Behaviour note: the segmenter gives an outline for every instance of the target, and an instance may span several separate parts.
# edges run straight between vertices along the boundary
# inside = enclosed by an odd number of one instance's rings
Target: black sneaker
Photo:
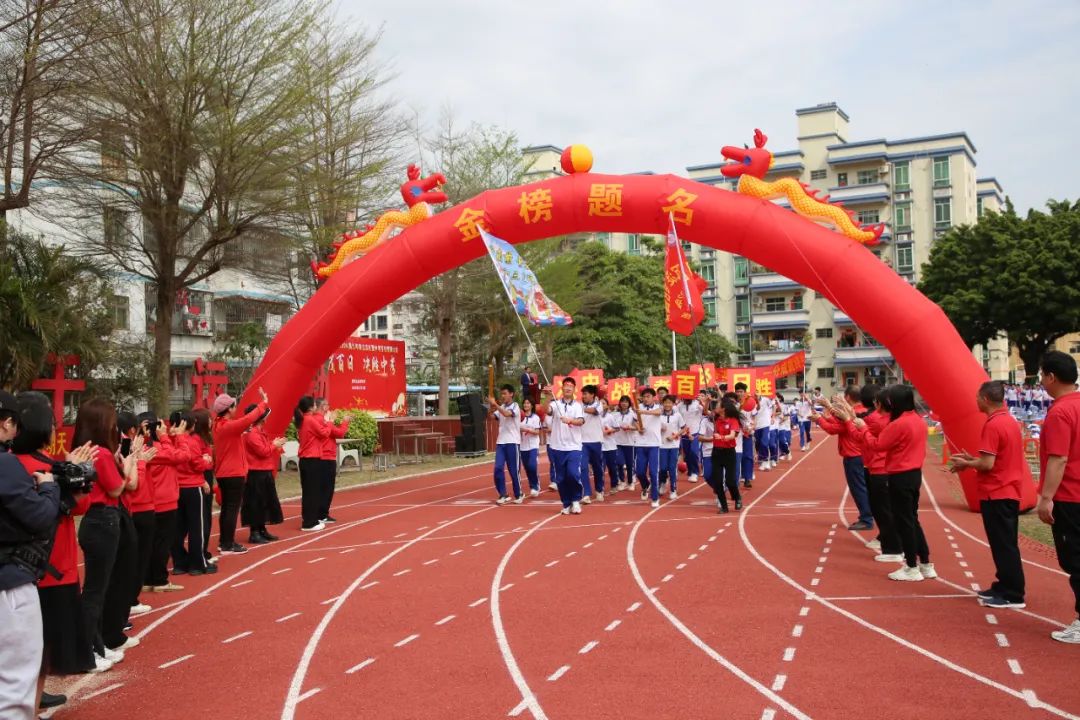
[[[187,569],[179,568],[174,568],[171,572],[172,575],[185,575],[190,573]]]
[[[280,539],[279,537],[271,534],[267,531],[263,530],[261,534],[264,539],[270,542],[276,541]]]
[[[994,608],[1012,608],[1021,609],[1026,608],[1026,603],[1022,601],[1011,601],[999,596],[991,596],[993,597],[979,599],[979,604],[985,607]]]
[[[718,514],[725,514],[729,513],[729,511],[728,507],[724,506],[718,509]]]
[[[270,543],[269,539],[265,538],[261,533],[251,533],[249,537],[249,544],[256,545]]]
[[[743,508],[743,504],[741,500],[737,500],[735,503],[735,509],[738,510],[742,510]]]
[[[242,554],[248,551],[240,544],[234,542],[232,544],[219,547],[219,554]]]
[[[869,530],[874,527],[870,524],[862,521],[858,521],[848,526],[848,531],[860,531]]]
[[[980,600],[988,600],[992,598],[996,597],[996,593],[992,590],[989,589],[985,590],[981,590],[976,593],[977,598]]]
[[[328,516],[321,521],[324,523],[335,523],[338,521],[333,516],[327,515]]]
[[[67,702],[67,697],[62,694],[54,694],[43,691],[39,705],[39,709],[44,710],[61,706]]]

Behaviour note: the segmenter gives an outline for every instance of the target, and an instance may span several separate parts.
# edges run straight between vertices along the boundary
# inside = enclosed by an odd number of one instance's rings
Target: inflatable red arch
[[[984,417],[977,409],[974,394],[987,377],[942,310],[859,244],[775,204],[672,175],[604,175],[587,173],[551,178],[527,185],[487,191],[408,229],[336,272],[274,337],[242,400],[254,403],[255,388],[263,386],[276,410],[267,420],[269,432],[283,433],[296,403],[326,359],[370,315],[426,281],[485,254],[477,225],[514,244],[576,232],[629,232],[665,234],[670,212],[681,238],[748,258],[820,293],[890,350],[905,374],[939,416],[952,446],[976,453]],[[962,482],[969,507],[978,510],[973,475],[964,476]],[[1029,482],[1023,505],[1034,505],[1035,489]]]

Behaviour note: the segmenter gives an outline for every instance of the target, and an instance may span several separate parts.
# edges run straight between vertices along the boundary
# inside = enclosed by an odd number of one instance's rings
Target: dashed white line
[[[295,612],[277,619],[275,622],[280,623],[285,622],[299,616],[303,613]]]
[[[688,556],[688,560],[693,560],[697,558],[698,556],[698,554],[697,553],[693,553]]]
[[[532,577],[538,574],[538,571],[532,571],[523,576],[527,579]]]
[[[410,643],[420,637],[419,634],[412,634],[394,644],[394,647],[400,648]]]
[[[402,532],[394,536],[395,540],[397,538],[405,537],[407,534],[407,532]]]
[[[708,540],[709,542],[713,542],[717,539],[717,535],[712,535],[714,536],[710,536]]]
[[[1028,689],[1022,690],[1022,694],[1025,700],[1029,706],[1035,708],[1039,707],[1039,703],[1038,699],[1034,690]]]
[[[973,591],[977,592],[981,590],[981,587],[979,583],[970,583],[970,586]]]
[[[606,534],[599,536],[598,540],[601,541],[607,538],[609,536]]]
[[[343,550],[342,550],[338,553],[341,554],[347,554],[353,552],[354,552],[355,548],[348,548]]]
[[[705,551],[707,549],[707,545],[704,544],[698,547],[699,552],[701,552]]]
[[[422,531],[427,529],[431,526],[422,526],[418,528],[417,527],[417,531]]]
[[[446,624],[455,619],[455,615],[451,614],[443,618],[435,623],[436,626],[441,626]]]
[[[965,561],[961,560],[962,561],[958,561],[959,566],[963,568],[968,568],[969,564]]]
[[[513,587],[514,585],[515,584],[511,582],[504,585],[499,588],[499,592],[503,592]]]
[[[1022,675],[1023,671],[1018,660],[1009,658],[1006,662],[1012,673],[1016,675]]]
[[[676,570],[681,570],[685,568],[686,567],[686,563],[680,563],[680,564],[676,566]]]
[[[252,579],[248,579],[231,585],[232,589],[233,588],[244,586],[254,581]]]
[[[339,596],[335,596],[325,600],[320,603],[322,605],[327,605],[332,603],[337,600]]]
[[[995,638],[999,647],[1005,648],[1010,646],[1007,638],[1005,634],[1001,633],[995,633]]]
[[[82,700],[86,700],[112,691],[122,686],[124,683],[116,683],[95,691],[86,695],[82,696]]]
[[[577,553],[577,551],[570,551],[565,554],[565,557],[569,558],[575,556]]]
[[[473,547],[478,547],[483,545],[487,542],[482,540],[475,543],[471,546]]]
[[[970,571],[964,571],[964,574],[966,578],[970,579],[974,578],[974,573]]]
[[[173,666],[183,662],[193,657],[193,654],[188,654],[162,664],[158,666],[158,669],[165,669]]]
[[[612,631],[620,625],[622,621],[618,619],[612,621],[609,625],[605,627],[605,631],[610,632]]]
[[[451,556],[455,556],[462,553],[463,551],[462,549],[458,549],[448,554]]]
[[[299,703],[303,701],[312,697],[321,691],[321,688],[313,688],[298,696],[296,702]]]
[[[564,665],[559,668],[546,679],[550,682],[555,682],[560,678],[570,669],[570,665]]]
[[[584,545],[583,548],[586,549],[590,547],[594,544],[593,542],[589,542]]]
[[[774,720],[776,715],[776,711],[772,708],[768,708],[763,711],[761,716],[761,720]]]
[[[955,543],[950,543],[951,548],[955,550],[959,549],[958,545]]]
[[[488,597],[483,597],[469,604],[469,607],[472,608],[477,607],[487,601]]]
[[[632,613],[639,609],[641,606],[641,602],[635,602],[628,607],[627,612]]]
[[[960,558],[964,557],[963,556],[962,552],[957,551],[957,552],[954,553],[955,557]]]
[[[816,574],[820,574],[822,573],[824,568],[820,565],[815,568],[814,573]]]
[[[228,644],[253,634],[253,631],[246,631],[226,639],[222,641],[222,644]]]
[[[587,643],[578,651],[580,655],[586,654],[596,647],[600,643],[597,641],[591,641]]]
[[[559,560],[553,560],[546,564],[545,567],[549,568],[554,566],[554,565],[558,564]]]
[[[784,650],[783,661],[785,662],[789,662],[793,661],[796,651],[796,647],[789,647]]]
[[[783,674],[778,674],[774,679],[771,688],[774,691],[781,691],[785,685],[787,677]]]
[[[377,580],[360,586],[358,590],[366,590],[377,585],[381,582]]]
[[[285,568],[278,570],[271,573],[273,575],[277,575],[282,574],[291,570],[291,568]]]
[[[801,608],[799,614],[800,617],[806,617],[808,614],[810,610],[809,606],[806,606]]]
[[[439,558],[435,558],[424,562],[425,563],[421,563],[425,566],[429,566],[439,562]]]
[[[820,583],[820,578],[812,578],[810,582],[811,587],[812,586],[818,586]]]
[[[308,561],[308,564],[314,564],[322,561],[325,560],[325,557],[318,557]]]
[[[985,616],[987,623],[993,625],[997,625],[998,623],[996,616],[992,614],[986,614]]]
[[[363,661],[345,671],[346,674],[353,674],[375,662],[375,658],[368,658]]]
[[[402,576],[412,571],[411,570],[411,569],[406,568],[393,574],[394,577],[397,577]]]
[[[524,710],[528,708],[528,702],[526,699],[522,699],[522,701],[509,712],[508,715],[510,717],[519,717]]]
[[[666,574],[661,580],[662,584],[670,581],[675,576],[672,574]]]
[[[831,545],[833,541],[833,539],[831,538],[827,538],[826,543],[827,545]]]
[[[828,547],[824,547],[821,552],[825,555],[826,555],[831,552],[831,548]]]
[[[827,562],[827,557],[823,555],[824,556],[819,557],[818,562],[823,564],[823,563]]]
[[[793,627],[792,634],[791,632],[792,637],[801,637],[803,630],[803,625],[797,624]]]
[[[622,527],[615,527],[614,529],[613,527],[612,533],[616,533],[621,531]]]
[[[494,536],[493,539],[496,540],[500,539],[505,536],[505,533],[501,533]]]

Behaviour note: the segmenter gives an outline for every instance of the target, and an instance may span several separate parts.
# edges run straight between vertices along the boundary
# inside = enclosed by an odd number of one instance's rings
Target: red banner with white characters
[[[399,341],[352,337],[341,346],[329,359],[327,370],[327,396],[332,409],[356,409],[363,410],[377,417],[407,415],[406,388],[405,343]]]

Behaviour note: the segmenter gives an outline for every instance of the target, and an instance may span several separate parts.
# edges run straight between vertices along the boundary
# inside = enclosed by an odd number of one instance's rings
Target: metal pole
[[[672,373],[677,369],[677,363],[676,340],[676,335],[674,331],[671,332],[672,344],[671,346],[672,350]]]

